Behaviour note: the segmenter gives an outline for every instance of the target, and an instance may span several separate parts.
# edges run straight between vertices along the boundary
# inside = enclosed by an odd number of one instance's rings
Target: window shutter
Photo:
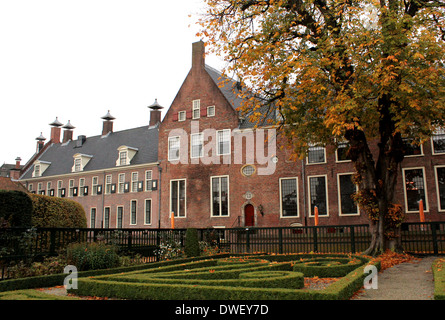
[[[73,190],[73,195],[74,197],[78,196],[78,187],[74,187]]]
[[[187,110],[186,113],[186,117],[187,119],[191,119],[192,117],[192,110]]]
[[[178,121],[178,112],[175,112],[173,115],[173,121]]]
[[[84,186],[83,189],[84,187],[84,194],[83,192],[84,196],[88,195],[88,186]]]
[[[152,189],[150,190],[157,190],[157,184],[158,180],[151,180],[152,185]]]

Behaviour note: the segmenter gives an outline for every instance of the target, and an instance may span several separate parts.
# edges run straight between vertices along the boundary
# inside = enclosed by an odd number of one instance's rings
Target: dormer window
[[[73,156],[74,160],[74,164],[72,168],[72,172],[82,172],[88,163],[93,157],[94,156],[83,154],[78,153]]]
[[[116,162],[116,166],[123,166],[128,165],[132,162],[131,161],[139,149],[127,146],[122,146],[117,149],[119,152],[118,158]]]
[[[50,162],[42,161],[39,160],[34,163],[34,169],[32,175],[32,177],[41,177],[46,170],[51,164]]]

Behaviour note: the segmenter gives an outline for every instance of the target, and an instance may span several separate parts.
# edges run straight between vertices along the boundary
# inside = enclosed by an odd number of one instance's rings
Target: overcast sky
[[[1,138],[0,163],[15,163],[15,157],[21,157],[24,165],[34,153],[36,148],[36,138],[42,133],[49,141],[50,133],[50,124],[56,117],[65,125],[69,119],[74,128],[74,139],[79,135],[93,136],[101,134],[102,118],[109,111],[115,117],[114,132],[149,124],[149,110],[147,106],[152,104],[156,98],[161,105],[168,109],[191,67],[191,57],[192,43],[201,39],[195,36],[200,27],[195,24],[199,14],[203,12],[204,4],[202,0],[172,0],[166,1],[144,0],[0,0],[0,102],[1,112],[0,134]],[[219,70],[225,64],[216,57],[206,57],[206,63]]]

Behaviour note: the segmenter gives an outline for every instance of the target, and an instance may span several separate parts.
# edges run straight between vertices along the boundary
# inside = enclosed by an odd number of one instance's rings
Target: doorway
[[[254,212],[255,210],[253,205],[249,204],[247,204],[244,208],[244,214],[245,226],[247,227],[251,227],[255,226],[255,216]]]

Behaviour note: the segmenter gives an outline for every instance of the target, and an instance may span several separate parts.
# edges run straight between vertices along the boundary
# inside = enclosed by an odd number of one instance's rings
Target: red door
[[[253,226],[255,225],[254,210],[254,209],[253,205],[249,204],[248,203],[245,207],[245,225],[246,227]]]

